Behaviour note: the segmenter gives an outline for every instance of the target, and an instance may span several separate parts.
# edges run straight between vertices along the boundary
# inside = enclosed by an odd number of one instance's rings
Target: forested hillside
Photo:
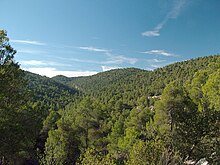
[[[71,88],[66,85],[63,84],[52,80],[52,79],[38,75],[29,72],[25,72],[25,78],[28,84],[27,89],[32,93],[34,101],[40,101],[45,105],[52,107],[56,110],[60,109],[58,108],[63,108],[70,102],[71,102],[73,97],[79,94],[79,91],[74,88]]]
[[[72,164],[105,165],[138,165],[199,164],[206,162],[216,165],[220,163],[220,55],[204,57],[187,61],[175,63],[153,71],[149,71],[132,68],[113,70],[86,77],[72,78],[57,76],[52,79],[22,71],[19,65],[14,60],[15,50],[10,46],[6,31],[0,31],[0,78],[1,82],[0,89],[0,165],[17,164],[67,165]]]
[[[96,75],[85,77],[68,78],[63,76],[58,76],[51,78],[54,80],[64,84],[68,86],[73,87],[79,90],[87,95],[93,96],[105,102],[107,102],[114,97],[115,98],[127,101],[131,101],[133,100],[136,102],[139,97],[144,96],[157,96],[162,94],[162,92],[166,85],[173,81],[178,81],[183,84],[187,79],[192,79],[194,74],[199,70],[206,68],[213,63],[215,64],[220,59],[219,55],[213,56],[203,57],[182,62],[178,62],[153,71],[149,71],[133,68],[121,69],[117,69],[109,71],[96,74]]]
[[[56,157],[59,161],[64,163],[77,162],[84,164],[112,164],[185,164],[192,162],[196,162],[202,159],[216,164],[219,160],[219,109],[211,106],[212,102],[216,102],[219,98],[219,86],[216,84],[211,87],[208,84],[216,82],[211,75],[218,75],[220,56],[216,56],[210,56],[177,63],[151,71],[147,71],[133,68],[123,69],[119,69],[101,73],[93,76],[76,78],[67,78],[58,76],[53,79],[69,86],[74,87],[83,92],[85,97],[79,104],[72,103],[66,108],[65,112],[57,123],[59,128],[50,132],[48,140],[46,144],[46,157],[47,161],[52,161],[50,157]],[[64,138],[63,145],[64,148],[60,149],[64,155],[59,156],[51,155],[51,150],[60,150],[52,142],[56,141],[54,138],[59,136]],[[207,93],[211,94],[210,90],[216,91],[215,97],[212,97],[212,101],[208,98]],[[75,150],[68,149],[70,143]],[[67,138],[74,137],[71,142]],[[68,154],[74,154],[69,157]]]

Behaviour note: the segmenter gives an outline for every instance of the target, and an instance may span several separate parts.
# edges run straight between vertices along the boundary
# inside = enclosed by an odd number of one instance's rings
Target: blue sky
[[[19,52],[16,55],[16,61],[20,63],[22,68],[32,72],[51,77],[60,74],[68,76],[80,76],[91,75],[100,72],[116,68],[122,68],[133,67],[150,70],[176,62],[203,56],[220,54],[220,11],[220,0],[113,0],[27,0],[2,0],[0,14],[0,28],[7,30],[11,45]]]

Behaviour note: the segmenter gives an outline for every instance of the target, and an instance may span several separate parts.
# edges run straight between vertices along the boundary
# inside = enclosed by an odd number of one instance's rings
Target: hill
[[[46,143],[45,156],[47,163],[51,163],[55,159],[64,164],[70,164],[73,162],[79,162],[79,164],[114,164],[118,165],[149,164],[188,164],[194,161],[197,164],[202,161],[211,164],[220,164],[219,156],[220,136],[219,120],[220,112],[220,84],[219,80],[220,72],[220,55],[216,55],[179,62],[151,71],[142,70],[133,68],[122,69],[118,69],[100,73],[92,76],[75,78],[68,78],[61,76],[57,76],[51,79],[72,87],[75,87],[84,94],[80,101],[71,103],[66,107],[57,123],[57,129],[50,131]],[[59,139],[63,139],[61,143]]]
[[[28,72],[25,72],[25,77],[27,81],[29,90],[33,96],[34,101],[42,102],[42,104],[52,107],[56,110],[60,108],[64,108],[68,103],[70,103],[75,95],[79,94],[79,91],[73,88],[53,80],[54,79],[47,78],[49,77],[42,76]]]
[[[179,62],[166,66],[162,68],[155,69],[154,71],[148,71],[134,68],[120,69],[111,70],[106,72],[99,73],[92,76],[84,77],[68,78],[64,76],[58,76],[51,78],[60,83],[62,83],[70,87],[72,87],[81,91],[87,95],[89,95],[100,98],[103,101],[109,101],[113,97],[121,98],[123,101],[123,98],[130,98],[130,100],[146,95],[148,96],[161,95],[163,90],[167,84],[175,80],[177,80],[182,83],[189,79],[192,79],[194,74],[199,70],[204,69],[212,63],[216,63],[220,59],[220,55],[216,55],[214,56],[210,56],[193,59],[187,61]],[[105,100],[102,99],[105,95]]]

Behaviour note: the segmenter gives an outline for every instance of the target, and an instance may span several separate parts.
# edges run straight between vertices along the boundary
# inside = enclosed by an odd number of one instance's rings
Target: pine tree
[[[10,46],[6,31],[0,29],[0,164],[4,164],[8,163],[11,164],[21,164],[25,158],[29,158],[30,154],[32,151],[34,144],[35,137],[37,133],[38,128],[37,127],[38,125],[36,120],[37,118],[35,112],[33,111],[29,100],[30,100],[29,95],[26,90],[26,81],[24,77],[24,72],[20,68],[19,64],[14,62],[14,56],[16,51]]]

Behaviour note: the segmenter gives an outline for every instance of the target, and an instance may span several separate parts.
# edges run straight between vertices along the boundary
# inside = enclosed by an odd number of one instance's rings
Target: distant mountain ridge
[[[189,79],[192,79],[193,76],[198,70],[207,68],[211,63],[215,63],[220,60],[220,55],[210,56],[202,57],[172,64],[166,66],[161,68],[156,69],[153,71],[149,71],[135,68],[117,69],[99,73],[95,75],[84,77],[76,77],[70,78],[63,76],[56,76],[51,79],[53,80],[66,85],[77,89],[87,94],[95,95],[99,95],[103,92],[106,92],[113,96],[112,92],[114,93],[120,93],[118,92],[125,93],[130,92],[137,96],[144,92],[148,95],[160,95],[167,84],[175,80],[182,82],[184,82]],[[112,90],[110,89],[114,89],[114,92]]]
[[[75,94],[84,93],[84,94],[96,97],[102,100],[102,96],[104,96],[107,103],[112,97],[125,98],[129,97],[131,101],[143,95],[152,96],[161,94],[166,85],[175,80],[177,80],[182,83],[188,80],[188,79],[192,79],[194,74],[199,70],[208,67],[211,63],[215,63],[220,61],[220,55],[215,55],[211,56],[202,57],[172,64],[150,71],[134,68],[116,69],[104,72],[99,73],[95,75],[83,77],[71,77],[71,78],[61,75],[50,78],[42,76],[28,72],[26,72],[26,77],[29,83],[29,87],[32,92],[36,100],[44,100],[47,104],[51,104],[56,105],[63,107],[69,103]]]

